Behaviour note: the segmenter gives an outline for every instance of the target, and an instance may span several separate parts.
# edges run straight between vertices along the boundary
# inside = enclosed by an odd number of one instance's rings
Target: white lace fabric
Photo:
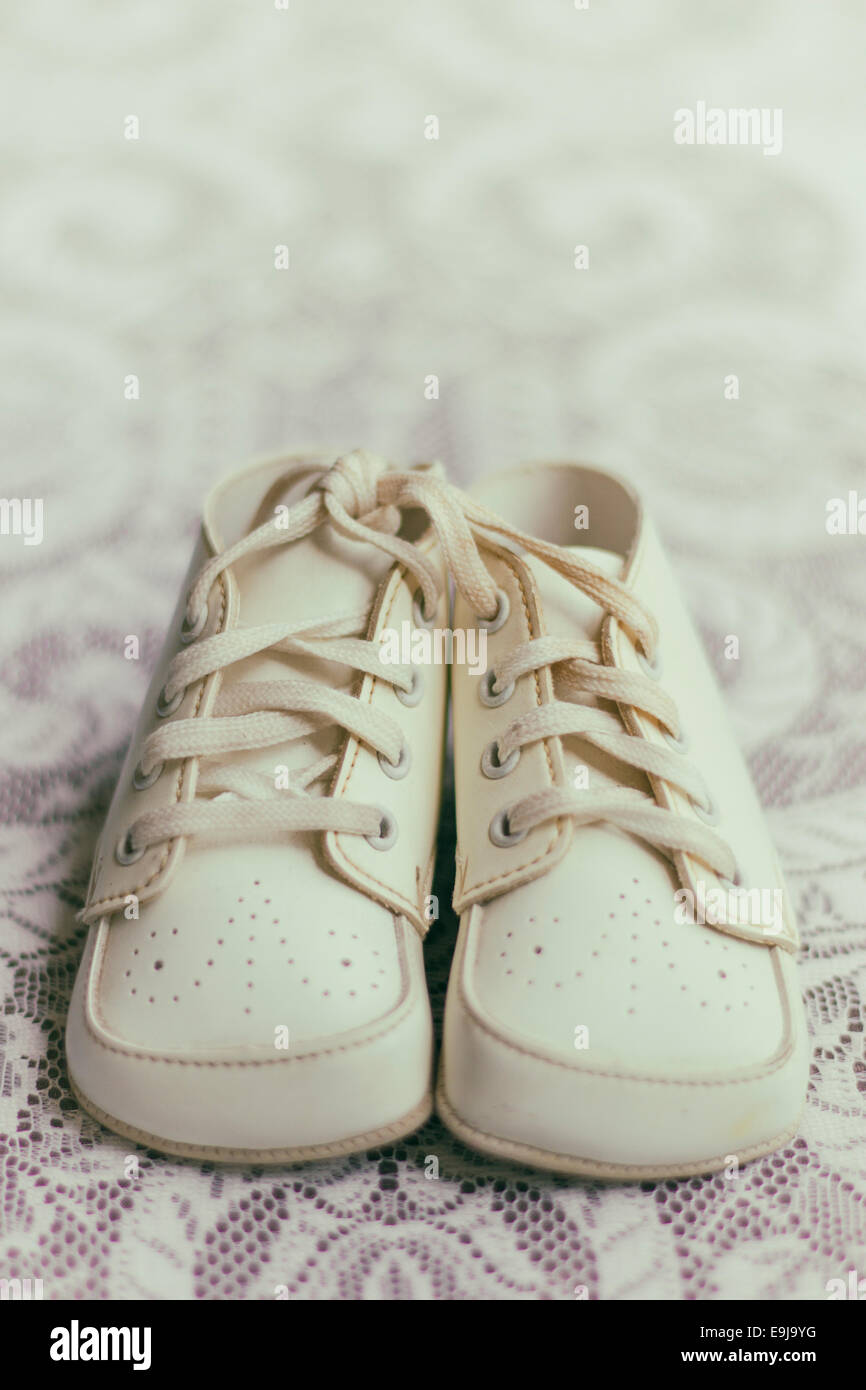
[[[492,533],[536,556],[622,622],[651,656],[657,640],[656,620],[627,588],[572,552],[518,530],[447,483],[436,469],[392,470],[378,457],[360,449],[334,462],[280,528],[271,518],[203,566],[189,592],[184,623],[186,647],[171,660],[159,707],[169,716],[188,685],[263,650],[315,656],[382,679],[408,693],[414,676],[409,666],[382,664],[377,644],[365,636],[370,615],[363,612],[235,629],[199,640],[209,591],[219,575],[240,559],[301,539],[323,524],[385,552],[417,578],[419,602],[427,613],[439,603],[439,577],[434,565],[414,544],[398,536],[404,508],[424,508],[436,531],[450,576],[479,619],[492,619],[500,599],[479,548]],[[374,838],[383,835],[381,810],[334,797],[309,795],[311,786],[332,774],[338,755],[323,757],[295,774],[286,790],[265,774],[219,763],[219,756],[280,745],[333,723],[397,766],[404,743],[397,721],[351,694],[310,679],[244,681],[218,692],[211,715],[165,722],[145,739],[137,779],[149,785],[169,759],[207,759],[194,800],[148,811],[132,823],[122,846],[130,860],[155,843],[176,837],[220,832],[247,836],[266,831],[338,831]],[[681,754],[628,733],[615,713],[585,704],[592,695],[648,712],[676,738],[679,722],[674,702],[650,677],[604,667],[597,644],[543,637],[518,645],[494,669],[494,691],[545,665],[554,667],[557,699],[513,720],[498,743],[500,763],[539,739],[577,735],[623,762],[678,786],[699,806],[708,800],[701,778]],[[629,787],[580,792],[557,786],[527,796],[504,813],[510,843],[547,820],[568,816],[577,824],[607,821],[666,851],[687,851],[730,879],[736,871],[732,853],[721,837],[707,826],[655,804],[653,797]]]

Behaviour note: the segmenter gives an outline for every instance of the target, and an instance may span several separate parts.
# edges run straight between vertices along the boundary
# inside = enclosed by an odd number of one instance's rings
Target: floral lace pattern
[[[43,543],[0,533],[0,1277],[42,1278],[45,1298],[736,1299],[824,1298],[828,1279],[866,1273],[866,920],[866,595],[862,536],[827,536],[826,500],[866,486],[862,449],[866,287],[860,254],[866,223],[859,187],[864,12],[851,0],[833,7],[734,0],[716,13],[683,3],[528,7],[514,3],[314,7],[108,6],[87,0],[65,15],[43,3],[14,6],[6,17],[10,122],[0,132],[9,185],[0,259],[4,497],[44,499]],[[201,498],[213,480],[257,452],[319,439],[409,458],[440,456],[459,479],[529,456],[582,456],[628,472],[646,492],[706,640],[778,845],[805,938],[801,971],[814,1047],[809,1099],[800,1137],[779,1155],[746,1166],[737,1177],[612,1187],[521,1170],[468,1152],[434,1120],[410,1140],[379,1152],[290,1170],[220,1169],[138,1151],[79,1112],[66,1081],[62,1028],[85,933],[76,923],[97,835],[189,554]],[[672,112],[700,100],[741,106],[742,96],[785,111],[784,151],[675,146]],[[437,886],[443,913],[427,944],[430,989],[439,1022],[456,926],[449,912],[455,836],[446,798]],[[123,659],[128,635],[140,638],[140,660]],[[588,246],[589,268],[575,269],[575,245]],[[724,658],[728,635],[739,636],[739,660]],[[439,118],[439,140],[424,138],[429,115]]]

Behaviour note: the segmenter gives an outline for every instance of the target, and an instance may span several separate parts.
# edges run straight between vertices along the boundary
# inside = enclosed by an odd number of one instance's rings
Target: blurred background
[[[814,1297],[866,1247],[862,993],[866,968],[866,598],[865,537],[826,534],[826,501],[865,487],[863,411],[866,373],[866,205],[863,158],[866,13],[858,0],[653,0],[539,0],[350,3],[346,0],[158,0],[122,7],[104,0],[14,0],[3,8],[0,239],[2,496],[44,498],[43,544],[0,534],[0,1070],[0,1151],[6,1151],[7,1262],[41,1260],[60,1297],[272,1297],[252,1261],[213,1255],[256,1175],[216,1176],[154,1158],[139,1189],[121,1186],[123,1145],[78,1113],[66,1090],[59,1037],[84,934],[76,924],[94,843],[211,483],[252,456],[307,442],[368,446],[401,459],[440,457],[460,480],[531,457],[578,456],[620,469],[643,487],[690,598],[769,814],[807,938],[803,977],[816,1043],[810,1109],[799,1146],[745,1175],[735,1199],[720,1180],[644,1191],[500,1174],[434,1128],[401,1154],[338,1164],[301,1185],[291,1213],[267,1239],[284,1278],[310,1267],[305,1296],[570,1298],[581,1281],[600,1297]],[[674,111],[706,105],[783,110],[783,150],[675,144]],[[309,1185],[356,1213],[347,1237],[323,1255]],[[409,1195],[413,1220],[372,1236],[361,1214],[372,1190],[387,1204]],[[43,1178],[74,1253],[71,1265],[55,1260]],[[433,994],[442,995],[451,923],[431,951]],[[445,1154],[440,1185],[418,1176],[417,1154]],[[121,659],[127,633],[142,637],[142,661]],[[740,636],[740,661],[723,661],[722,638]],[[440,1202],[459,1237],[446,1240]]]

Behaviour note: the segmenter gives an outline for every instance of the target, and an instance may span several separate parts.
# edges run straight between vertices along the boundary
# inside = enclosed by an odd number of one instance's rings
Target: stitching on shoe
[[[455,1120],[457,1125],[469,1133],[490,1141],[501,1157],[507,1158],[509,1149],[513,1152],[517,1150],[559,1160],[571,1165],[580,1165],[587,1171],[609,1172],[613,1176],[624,1172],[637,1179],[642,1174],[654,1173],[661,1178],[691,1176],[705,1170],[708,1165],[724,1165],[731,1155],[715,1155],[705,1159],[689,1160],[681,1164],[631,1164],[592,1159],[555,1150],[549,1150],[521,1141],[511,1141],[481,1129],[467,1121],[456,1109],[446,1095],[444,1062],[436,1095],[436,1107]],[[797,1123],[776,1135],[742,1150],[736,1151],[739,1159],[749,1161],[769,1154],[794,1137],[800,1126],[802,1111]],[[511,1158],[517,1163],[524,1160]]]
[[[431,893],[435,868],[436,846],[435,841],[422,879],[420,865],[416,869],[416,887],[418,891],[418,902],[420,914],[424,921],[424,930],[416,929],[423,942],[429,933],[431,924],[424,915],[423,904],[423,899]]]
[[[473,895],[495,884],[505,885],[524,874],[551,855],[555,846],[564,833],[560,822],[556,820],[554,834],[544,849],[534,858],[513,869],[476,883],[468,891]],[[523,580],[516,566],[510,563],[506,557],[497,550],[497,558],[502,560],[506,568],[512,575],[519,589],[528,631],[531,638],[533,629]],[[543,739],[543,744],[550,785],[556,786],[554,769],[548,739]],[[537,708],[542,706],[540,681],[536,670],[533,674]],[[466,893],[464,876],[464,895]]]
[[[99,1107],[70,1077],[71,1089],[85,1111],[115,1133],[146,1146],[183,1157],[197,1158],[204,1154],[210,1159],[229,1161],[251,1162],[257,1159],[284,1162],[300,1162],[333,1156],[342,1156],[352,1152],[351,1146],[372,1147],[389,1139],[407,1136],[409,1132],[405,1127],[410,1121],[417,1128],[429,1118],[432,1110],[432,1095],[428,1090],[421,1102],[399,1119],[389,1124],[348,1138],[327,1143],[259,1149],[214,1145],[195,1145],[155,1135],[128,1124]]]
[[[342,860],[343,864],[353,870],[366,881],[368,885],[376,885],[388,896],[389,902],[397,901],[407,908],[413,917],[420,916],[418,904],[414,903],[397,888],[390,885],[386,880],[378,878],[352,858],[345,849],[340,839],[340,832],[335,832],[333,854]],[[398,566],[400,573],[386,610],[382,615],[384,623],[390,617],[399,594],[401,585],[405,582],[407,571],[405,567]],[[356,738],[355,746],[340,799],[346,796],[356,767],[361,749],[361,743]],[[378,677],[373,677],[366,703],[371,707],[376,686],[381,683]],[[415,864],[416,880],[421,866]],[[431,552],[434,547],[432,541],[428,548]],[[388,583],[395,573],[392,569]]]
[[[179,837],[168,841],[152,874],[140,884],[85,905],[88,913],[114,902],[119,897],[123,898],[130,894],[138,895],[144,889],[150,886],[163,872]],[[220,593],[220,600],[214,634],[221,632],[227,609],[227,593],[222,573],[218,578]],[[176,779],[174,800],[175,804],[179,803],[186,776],[187,766],[193,759],[183,759]],[[199,684],[192,717],[198,717],[208,678],[204,677]]]
[[[784,891],[783,898],[785,933],[780,939],[788,945],[768,940],[761,941],[752,937],[743,937],[729,930],[728,926],[714,925],[711,929],[733,938],[764,948],[776,948],[784,950],[796,957],[803,945],[772,843],[770,849],[777,868],[776,878]],[[678,814],[688,813],[689,800],[675,787],[648,773],[647,776],[657,797],[655,785],[656,780],[664,783],[667,791],[662,803]],[[617,668],[626,670],[622,657],[629,649],[621,623],[617,625],[615,641],[611,645]],[[630,582],[636,581],[648,551],[647,531],[644,526],[641,535],[641,541],[630,572]],[[654,741],[648,737],[642,725],[646,718],[638,711],[634,711],[630,720],[625,721],[633,725],[632,731],[645,742],[653,746]],[[694,875],[698,872],[701,861],[693,854],[686,851],[677,851],[675,858],[693,866],[686,871]],[[677,869],[682,882],[682,866],[677,864]]]

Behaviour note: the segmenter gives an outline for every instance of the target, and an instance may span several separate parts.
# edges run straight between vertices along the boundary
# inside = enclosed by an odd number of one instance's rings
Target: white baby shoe
[[[380,661],[385,630],[413,633],[447,616],[447,590],[438,543],[424,508],[441,506],[442,485],[433,469],[396,472],[375,456],[357,452],[341,458],[313,452],[258,464],[218,485],[206,503],[201,537],[99,843],[83,918],[91,927],[67,1022],[67,1049],[71,1082],[84,1107],[111,1129],[148,1146],[185,1156],[259,1162],[300,1160],[356,1151],[406,1135],[426,1119],[431,1109],[432,1027],[422,959],[438,813],[446,692],[446,668]]]
[[[699,1174],[770,1152],[793,1136],[803,1107],[807,1075],[807,1031],[795,973],[796,928],[765,822],[710,670],[648,518],[631,488],[615,477],[570,463],[532,466],[484,482],[465,507],[498,597],[486,600],[487,675],[453,667],[453,706],[458,849],[455,909],[463,915],[448,994],[437,1106],[448,1126],[468,1144],[491,1154],[567,1173],[625,1180]],[[454,629],[477,624],[479,610],[457,592]]]

